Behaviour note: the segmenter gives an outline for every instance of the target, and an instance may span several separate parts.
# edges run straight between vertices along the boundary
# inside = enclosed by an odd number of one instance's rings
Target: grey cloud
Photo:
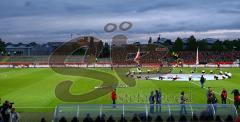
[[[32,1],[26,1],[24,5],[26,7],[30,7],[32,5]]]
[[[132,29],[127,32],[128,34],[139,33],[143,35],[149,33],[169,33],[190,31],[197,32],[205,32],[212,30],[240,29],[239,19],[240,20],[240,0],[227,0],[229,1],[221,0],[197,0],[199,1],[191,0],[157,0],[153,1],[143,0],[124,0],[120,1],[104,0],[98,1],[80,0],[36,0],[32,1],[6,0],[2,0],[0,3],[0,37],[4,37],[5,39],[10,41],[19,40],[35,40],[54,40],[64,38],[64,35],[68,35],[71,33],[103,33],[103,26],[109,22],[113,22],[118,24],[123,21],[132,21],[134,25]],[[234,35],[237,38],[239,34],[231,34],[231,39]],[[217,34],[214,36],[224,37]],[[44,38],[40,36],[45,35]],[[9,4],[10,1],[13,4]],[[122,31],[116,31],[120,33]]]
[[[218,11],[219,13],[228,14],[240,14],[240,9],[222,9]]]

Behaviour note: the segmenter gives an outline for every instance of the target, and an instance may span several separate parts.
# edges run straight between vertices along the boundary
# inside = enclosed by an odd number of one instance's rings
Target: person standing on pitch
[[[207,104],[212,104],[213,98],[213,92],[211,88],[212,87],[208,87],[208,90],[206,95],[207,97]]]
[[[116,89],[113,89],[112,92],[111,96],[114,109],[116,107],[115,103],[116,105],[117,94],[116,93]]]
[[[161,96],[161,91],[156,90],[155,92],[156,104],[156,112],[161,112],[161,100],[162,94]]]
[[[226,104],[227,96],[227,92],[225,88],[224,88],[221,93],[221,96],[222,104]]]
[[[153,113],[154,113],[154,106],[155,100],[154,95],[154,91],[152,91],[149,97],[150,108],[150,112]]]
[[[185,104],[187,100],[187,98],[185,98],[184,93],[184,91],[182,91],[180,97],[180,104],[181,106],[180,115],[183,115],[183,110],[185,115],[186,114],[187,114],[186,108]]]
[[[200,80],[201,88],[203,88],[204,87],[205,79],[202,74]]]

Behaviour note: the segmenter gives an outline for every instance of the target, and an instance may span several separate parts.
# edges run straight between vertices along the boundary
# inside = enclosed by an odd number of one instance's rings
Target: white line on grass
[[[56,108],[54,107],[15,107],[18,108],[34,108],[32,109],[39,108]]]
[[[192,82],[191,83],[193,84],[201,87],[199,84]],[[228,97],[226,98],[232,101],[235,101],[231,98]],[[214,91],[213,91],[215,94],[220,95],[220,94]],[[207,90],[209,89],[205,87],[204,87],[203,88]]]

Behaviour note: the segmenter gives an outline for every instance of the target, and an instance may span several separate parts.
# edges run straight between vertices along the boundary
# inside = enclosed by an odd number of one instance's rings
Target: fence
[[[122,117],[123,117],[128,120],[131,120],[134,116],[143,117],[150,117],[154,120],[159,114],[162,118],[166,120],[167,118],[171,116],[175,118],[175,120],[178,120],[182,115],[186,116],[189,120],[195,116],[201,119],[201,117],[209,117],[213,119],[217,116],[219,116],[223,119],[228,118],[226,117],[230,115],[234,120],[237,116],[237,111],[234,105],[232,104],[224,104],[226,105],[220,104],[183,104],[185,105],[177,104],[161,104],[157,105],[141,104],[129,104],[121,105],[119,104],[114,106],[112,105],[107,104],[103,105],[99,105],[95,104],[95,105],[86,104],[72,105],[69,104],[65,105],[60,105],[56,107],[54,115],[54,122],[58,122],[61,117],[65,117],[67,120],[71,120],[73,117],[77,117],[81,122],[88,115],[95,120],[98,116],[102,117],[102,116],[107,118],[104,119],[106,119],[111,116],[116,120],[118,120]],[[185,113],[184,108],[186,108],[186,112]]]

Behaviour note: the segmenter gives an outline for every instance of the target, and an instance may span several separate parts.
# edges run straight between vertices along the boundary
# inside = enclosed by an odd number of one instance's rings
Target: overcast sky
[[[151,36],[158,36],[159,33],[163,37],[174,39],[179,36],[183,38],[194,35],[198,38],[210,38],[229,39],[240,38],[240,0],[151,0],[93,0],[95,1],[87,0],[0,0],[0,38],[8,42],[29,42],[34,41],[39,43],[51,41],[67,41],[71,39],[71,33],[75,33],[72,38],[82,35],[92,35],[105,40],[110,40],[114,35],[121,34],[126,34],[131,41],[139,40],[142,41],[147,40]],[[115,23],[118,25],[124,21],[129,21],[133,23],[132,29],[124,32],[117,30],[115,32],[109,33],[104,32],[104,26],[108,23]]]

